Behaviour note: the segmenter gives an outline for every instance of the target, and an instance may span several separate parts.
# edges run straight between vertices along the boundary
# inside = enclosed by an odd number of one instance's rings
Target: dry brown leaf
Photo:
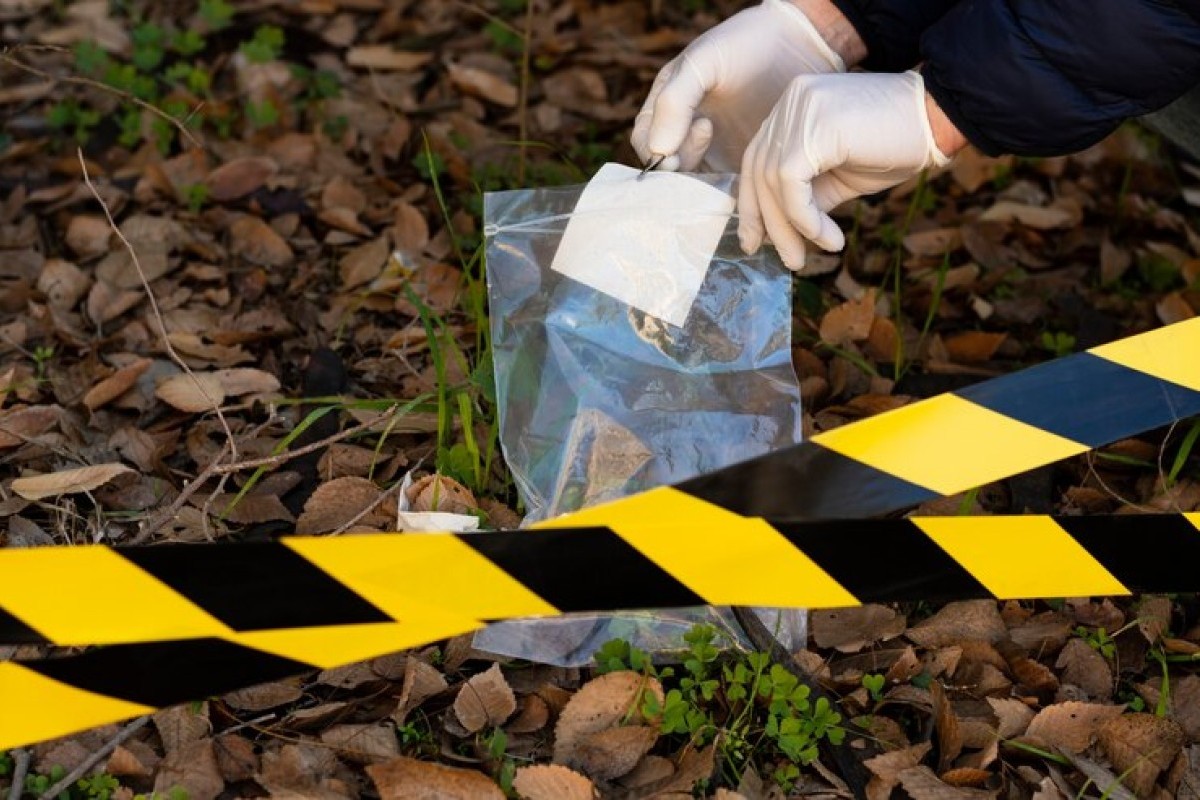
[[[447,689],[448,683],[444,676],[437,669],[418,658],[410,658],[406,659],[403,681],[396,711],[392,715],[397,724],[402,724],[407,714],[417,707],[427,699]]]
[[[1003,156],[996,158],[985,156],[972,146],[968,146],[957,154],[950,166],[951,173],[955,181],[968,193],[974,193],[986,183],[1012,168],[1013,156]]]
[[[650,726],[632,725],[601,730],[588,735],[578,742],[573,757],[564,762],[569,766],[574,767],[595,780],[611,780],[629,773],[656,742],[659,736],[658,728]]]
[[[516,711],[516,700],[512,689],[504,677],[498,664],[493,664],[489,669],[472,677],[461,686],[453,705],[455,714],[459,721],[468,732],[474,733],[486,727],[496,727],[501,725]]]
[[[1075,213],[1071,209],[1060,206],[1035,206],[1008,200],[1000,200],[980,215],[979,221],[988,222],[1018,222],[1028,227],[1041,230],[1071,227],[1075,222]]]
[[[141,302],[145,295],[141,290],[121,289],[101,280],[97,280],[92,284],[86,303],[87,317],[95,323],[101,324],[114,320]]]
[[[434,474],[423,477],[412,484],[407,491],[411,510],[417,512],[426,512],[437,511],[450,513],[469,514],[477,507],[477,500],[469,489],[454,479],[440,475]]]
[[[390,256],[389,244],[386,237],[379,237],[348,252],[339,262],[339,272],[343,290],[351,290],[368,283],[380,275]]]
[[[222,698],[226,704],[236,709],[247,711],[261,711],[292,703],[301,698],[304,693],[300,680],[295,679],[265,683],[228,693]]]
[[[905,770],[899,774],[899,783],[914,800],[980,800],[997,797],[995,792],[975,789],[958,788],[944,783],[927,767],[919,766]]]
[[[591,734],[621,725],[632,714],[633,719],[640,719],[637,709],[645,692],[651,692],[661,703],[664,697],[661,685],[657,680],[632,671],[616,671],[597,677],[581,687],[562,710],[555,730],[554,763],[569,763],[574,760],[580,743]]]
[[[827,312],[821,321],[819,333],[822,341],[837,346],[843,346],[851,342],[862,341],[869,336],[875,316],[875,289],[867,289],[859,299],[847,301]]]
[[[1026,731],[1026,736],[1068,753],[1081,753],[1092,743],[1103,723],[1121,715],[1124,707],[1072,701],[1068,701],[1049,706],[1040,711],[1030,723]]]
[[[388,45],[366,45],[350,48],[345,55],[345,60],[348,66],[383,71],[413,71],[429,63],[433,57],[433,53],[426,51],[417,52],[396,50]]]
[[[263,370],[252,368],[230,368],[217,370],[214,374],[226,396],[237,397],[248,394],[258,394],[274,392],[280,388],[280,382],[275,376]]]
[[[931,743],[925,742],[909,747],[875,756],[862,762],[873,775],[866,788],[867,800],[887,800],[891,795],[894,788],[898,785],[900,773],[917,766],[932,747]]]
[[[352,762],[364,764],[375,764],[384,762],[399,755],[399,742],[394,729],[389,725],[371,723],[337,725],[320,732],[321,741],[337,750],[343,757]]]
[[[990,361],[1007,337],[1006,333],[993,333],[981,331],[966,331],[944,337],[943,341],[948,354],[953,361],[960,363],[980,363]]]
[[[1010,636],[1013,642],[1031,652],[1042,654],[1050,654],[1062,648],[1071,636],[1074,627],[1069,615],[1055,611],[1048,611],[1011,623]]]
[[[906,627],[906,618],[891,608],[877,604],[867,604],[859,607],[827,610],[816,610],[811,613],[810,624],[814,641],[821,648],[832,648],[848,653],[856,652],[877,642],[890,640],[902,634]]]
[[[381,764],[366,766],[366,772],[372,780],[382,800],[505,800],[505,795],[495,783],[476,770],[460,769],[406,757],[399,757]]]
[[[260,770],[260,760],[254,744],[249,740],[239,735],[225,734],[214,740],[214,750],[221,777],[228,782],[251,780]]]
[[[1019,700],[1011,698],[1001,698],[987,697],[986,699],[998,719],[997,736],[1002,739],[1012,738],[1024,734],[1035,715],[1033,710]]]
[[[198,708],[188,705],[173,706],[155,713],[152,718],[153,723],[158,732],[166,753],[173,753],[188,744],[202,739],[211,733],[208,702],[202,702]]]
[[[686,746],[676,765],[676,772],[666,784],[657,788],[656,798],[664,798],[674,793],[687,797],[691,796],[698,781],[711,779],[716,767],[715,757],[717,748],[713,745],[700,749],[690,746]]]
[[[1169,629],[1172,610],[1172,603],[1170,599],[1162,596],[1147,596],[1138,604],[1136,620],[1138,627],[1149,643],[1153,644],[1163,637]]]
[[[0,413],[0,449],[18,447],[48,431],[59,421],[62,411],[61,407],[50,405],[37,405],[33,406],[19,406]]]
[[[294,255],[291,248],[283,237],[258,217],[246,215],[237,219],[229,226],[230,248],[232,253],[252,263],[267,267],[282,267],[291,263]]]
[[[676,770],[673,762],[669,759],[655,755],[646,755],[634,769],[615,782],[625,789],[639,789],[662,785],[675,774]]]
[[[1196,314],[1180,292],[1176,291],[1168,294],[1159,299],[1155,306],[1157,316],[1164,325],[1168,325],[1193,318]]]
[[[155,397],[176,409],[189,413],[197,413],[211,410],[224,402],[226,395],[219,377],[212,372],[200,373],[177,373],[166,378],[156,386]]]
[[[952,252],[962,246],[963,238],[959,228],[952,227],[916,232],[905,236],[903,240],[903,247],[915,256],[938,256]]]
[[[138,265],[134,264],[127,248],[123,247],[108,254],[96,265],[95,274],[97,279],[120,289],[141,289],[143,273],[147,281],[154,281],[172,271],[177,265],[168,256],[188,238],[184,228],[172,219],[135,213],[118,226],[137,255]],[[142,275],[136,269],[140,265]]]
[[[447,67],[450,79],[454,86],[464,93],[507,107],[515,107],[518,102],[518,88],[512,83],[497,75],[479,68],[450,63]]]
[[[516,716],[505,727],[506,731],[513,734],[532,733],[539,731],[548,724],[550,716],[549,708],[545,700],[535,694],[530,694],[520,699]]]
[[[153,774],[153,769],[146,763],[132,750],[120,745],[119,744],[109,757],[105,765],[105,771],[117,777],[125,777],[148,778]]]
[[[101,256],[109,251],[109,243],[112,231],[106,219],[100,216],[92,215],[76,215],[71,218],[65,236],[66,245],[81,258],[85,260]]]
[[[213,170],[208,176],[206,181],[211,199],[217,202],[227,202],[239,199],[257,190],[279,171],[279,166],[272,158],[260,156],[233,159]]]
[[[168,752],[159,769],[154,781],[154,792],[166,796],[169,792],[183,790],[190,800],[215,800],[226,788],[217,763],[213,739],[207,738],[187,743],[175,750]]]
[[[116,399],[134,386],[139,378],[152,364],[151,359],[141,358],[117,370],[93,386],[84,396],[82,402],[84,406],[93,411]]]
[[[1063,682],[1080,687],[1091,699],[1106,700],[1111,696],[1113,688],[1113,676],[1111,667],[1103,656],[1082,639],[1075,638],[1068,641],[1060,653],[1055,665],[1061,672],[1060,678]]]
[[[982,788],[992,775],[989,771],[972,767],[961,767],[943,772],[940,776],[941,780],[951,786],[963,788]]]
[[[517,769],[513,781],[513,787],[524,800],[592,800],[599,796],[594,784],[586,777],[562,765],[534,765]]]
[[[1176,722],[1147,713],[1131,713],[1110,718],[1099,728],[1097,739],[1123,783],[1139,797],[1149,797],[1160,774],[1169,768],[1182,749],[1186,738],[1183,730]]]
[[[375,507],[360,520],[361,525],[383,528],[394,523],[395,519],[387,504],[381,502],[382,492],[371,480],[355,477],[343,477],[321,484],[308,499],[296,524],[296,533],[302,535],[331,532],[346,524],[373,503]]]
[[[931,681],[929,688],[933,704],[934,727],[937,734],[939,757],[938,773],[945,771],[958,756],[962,752],[964,741],[958,718],[940,682]]]
[[[13,479],[11,486],[13,492],[26,499],[32,501],[69,494],[91,491],[122,475],[133,474],[134,470],[123,464],[115,462],[65,470],[35,476]]]
[[[65,311],[72,309],[86,294],[92,282],[89,275],[70,262],[60,259],[52,258],[46,260],[38,276],[37,287],[46,297],[49,304],[57,309]]]
[[[988,600],[950,602],[933,616],[908,629],[905,634],[912,642],[925,647],[939,647],[963,642],[969,640],[981,640],[994,643],[1006,637],[1007,631],[994,601]]]

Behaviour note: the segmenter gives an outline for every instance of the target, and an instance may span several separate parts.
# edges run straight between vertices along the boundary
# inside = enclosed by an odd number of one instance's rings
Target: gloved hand
[[[925,168],[944,165],[950,159],[937,148],[926,111],[924,83],[920,75],[912,71],[901,74],[862,73],[797,77],[788,87],[744,154],[738,195],[739,239],[746,253],[756,253],[767,233],[787,267],[799,271],[805,265],[805,239],[828,251],[842,250],[845,235],[827,212],[848,199],[885,190],[919,174]]]
[[[744,149],[792,79],[801,74],[841,72],[846,68],[842,58],[830,47],[807,16],[789,0],[766,0],[760,5],[742,11],[701,35],[660,71],[636,120],[630,142],[645,165],[666,155],[659,169],[692,171],[705,159],[710,169],[729,172],[738,170]]]

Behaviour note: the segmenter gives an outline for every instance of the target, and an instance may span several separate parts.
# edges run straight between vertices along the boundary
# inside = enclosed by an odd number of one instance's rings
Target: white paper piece
[[[479,528],[479,520],[476,516],[442,512],[420,512],[412,511],[407,492],[413,483],[412,472],[408,471],[402,480],[402,484],[398,497],[397,510],[398,530],[407,533],[429,533],[438,532],[455,533],[476,532]]]
[[[652,171],[639,178],[639,170],[610,162],[600,169],[582,192],[553,261],[551,269],[675,326],[683,326],[707,273],[711,260],[736,204],[732,195],[684,174]]]

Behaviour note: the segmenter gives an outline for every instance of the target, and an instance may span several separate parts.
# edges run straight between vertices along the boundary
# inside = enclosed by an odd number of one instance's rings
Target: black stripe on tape
[[[243,543],[229,546],[196,545],[174,545],[118,549],[120,554],[174,589],[227,625],[238,631],[385,622],[391,621],[390,617],[287,547],[276,543]]]
[[[985,587],[909,520],[837,521],[790,523],[773,523],[778,530],[861,602],[881,602],[981,598],[992,597]]]
[[[216,695],[264,682],[278,680],[316,669],[310,665],[213,638],[102,647],[76,656],[22,662],[25,667],[68,685],[106,696],[155,707],[162,707]]]
[[[1124,585],[1133,592],[1195,592],[1200,581],[1200,531],[1185,518],[1177,515],[1122,515],[1108,516],[1057,517],[1055,521]]]
[[[0,643],[9,644],[51,644],[50,640],[4,609],[0,607]]]
[[[814,442],[807,442],[685,481],[675,487],[696,497],[742,515],[783,520],[855,518],[887,513],[939,497],[937,493],[828,449]]]
[[[609,529],[596,526],[511,533],[474,533],[458,536],[463,541],[551,605],[563,612],[704,605],[705,601]]]
[[[1091,447],[1097,447],[1200,413],[1200,393],[1087,353],[1082,353],[1060,360],[1046,363],[959,390],[956,395],[1009,417]]]

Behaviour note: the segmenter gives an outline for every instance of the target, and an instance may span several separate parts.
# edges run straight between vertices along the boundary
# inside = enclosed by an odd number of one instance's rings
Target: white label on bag
[[[610,163],[601,168],[582,192],[550,268],[672,325],[683,326],[707,273],[711,260],[735,206],[734,197],[693,177],[669,172],[648,172],[639,179],[639,170]]]

